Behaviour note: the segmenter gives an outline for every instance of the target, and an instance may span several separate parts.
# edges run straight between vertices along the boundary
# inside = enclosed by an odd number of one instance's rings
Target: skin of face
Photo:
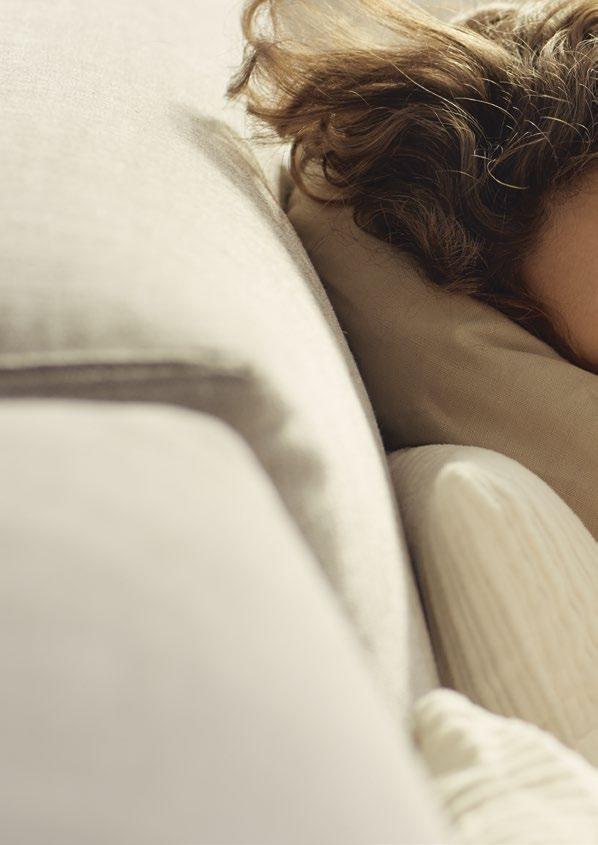
[[[598,374],[598,171],[585,176],[575,193],[551,205],[547,222],[523,264],[523,276],[528,287],[543,303],[557,326],[589,370]]]

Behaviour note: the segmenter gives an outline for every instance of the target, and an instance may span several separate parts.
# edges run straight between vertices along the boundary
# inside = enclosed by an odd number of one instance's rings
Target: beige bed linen
[[[355,357],[381,427],[387,452],[403,447],[440,443],[466,444],[489,448],[514,458],[548,483],[579,516],[588,529],[598,539],[598,377],[564,360],[552,348],[491,307],[464,295],[451,295],[430,284],[413,259],[358,229],[351,219],[352,209],[317,204],[296,188],[291,193],[287,213],[322,280]]]

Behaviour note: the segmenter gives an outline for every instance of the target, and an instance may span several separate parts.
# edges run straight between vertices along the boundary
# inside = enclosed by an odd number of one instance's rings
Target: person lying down
[[[417,6],[395,0],[327,0],[248,0],[242,18],[245,47],[243,62],[227,88],[227,98],[246,97],[248,114],[267,130],[257,137],[291,143],[290,175],[311,198],[352,206],[355,225],[374,236],[414,255],[433,284],[479,298],[508,315],[576,365],[598,374],[598,2],[579,0],[485,4],[445,23]],[[336,193],[334,201],[314,194],[304,177],[314,166]]]

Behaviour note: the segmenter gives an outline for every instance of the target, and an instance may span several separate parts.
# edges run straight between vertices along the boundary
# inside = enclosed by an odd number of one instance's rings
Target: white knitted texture
[[[450,689],[442,688],[429,692],[414,704],[412,716],[414,738],[432,775],[437,792],[458,832],[458,841],[464,845],[591,845],[598,842],[598,771],[577,753],[567,748],[550,734],[524,721],[495,715],[472,703],[467,697]]]

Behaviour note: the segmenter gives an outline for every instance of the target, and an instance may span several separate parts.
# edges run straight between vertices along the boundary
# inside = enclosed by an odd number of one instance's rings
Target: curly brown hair
[[[490,304],[555,348],[562,356],[583,367],[570,336],[526,286],[521,264],[547,222],[550,208],[576,191],[584,174],[594,165],[598,150],[596,112],[598,85],[598,2],[567,0],[492,4],[444,22],[416,6],[395,0],[355,0],[352,17],[320,0],[248,0],[241,16],[245,42],[243,62],[225,92],[230,99],[245,95],[247,112],[267,131],[253,134],[258,141],[291,142],[290,173],[295,184],[313,199],[351,206],[356,227],[417,257],[431,282],[447,290],[468,294]],[[313,166],[337,192],[334,201],[311,191],[304,177]]]

